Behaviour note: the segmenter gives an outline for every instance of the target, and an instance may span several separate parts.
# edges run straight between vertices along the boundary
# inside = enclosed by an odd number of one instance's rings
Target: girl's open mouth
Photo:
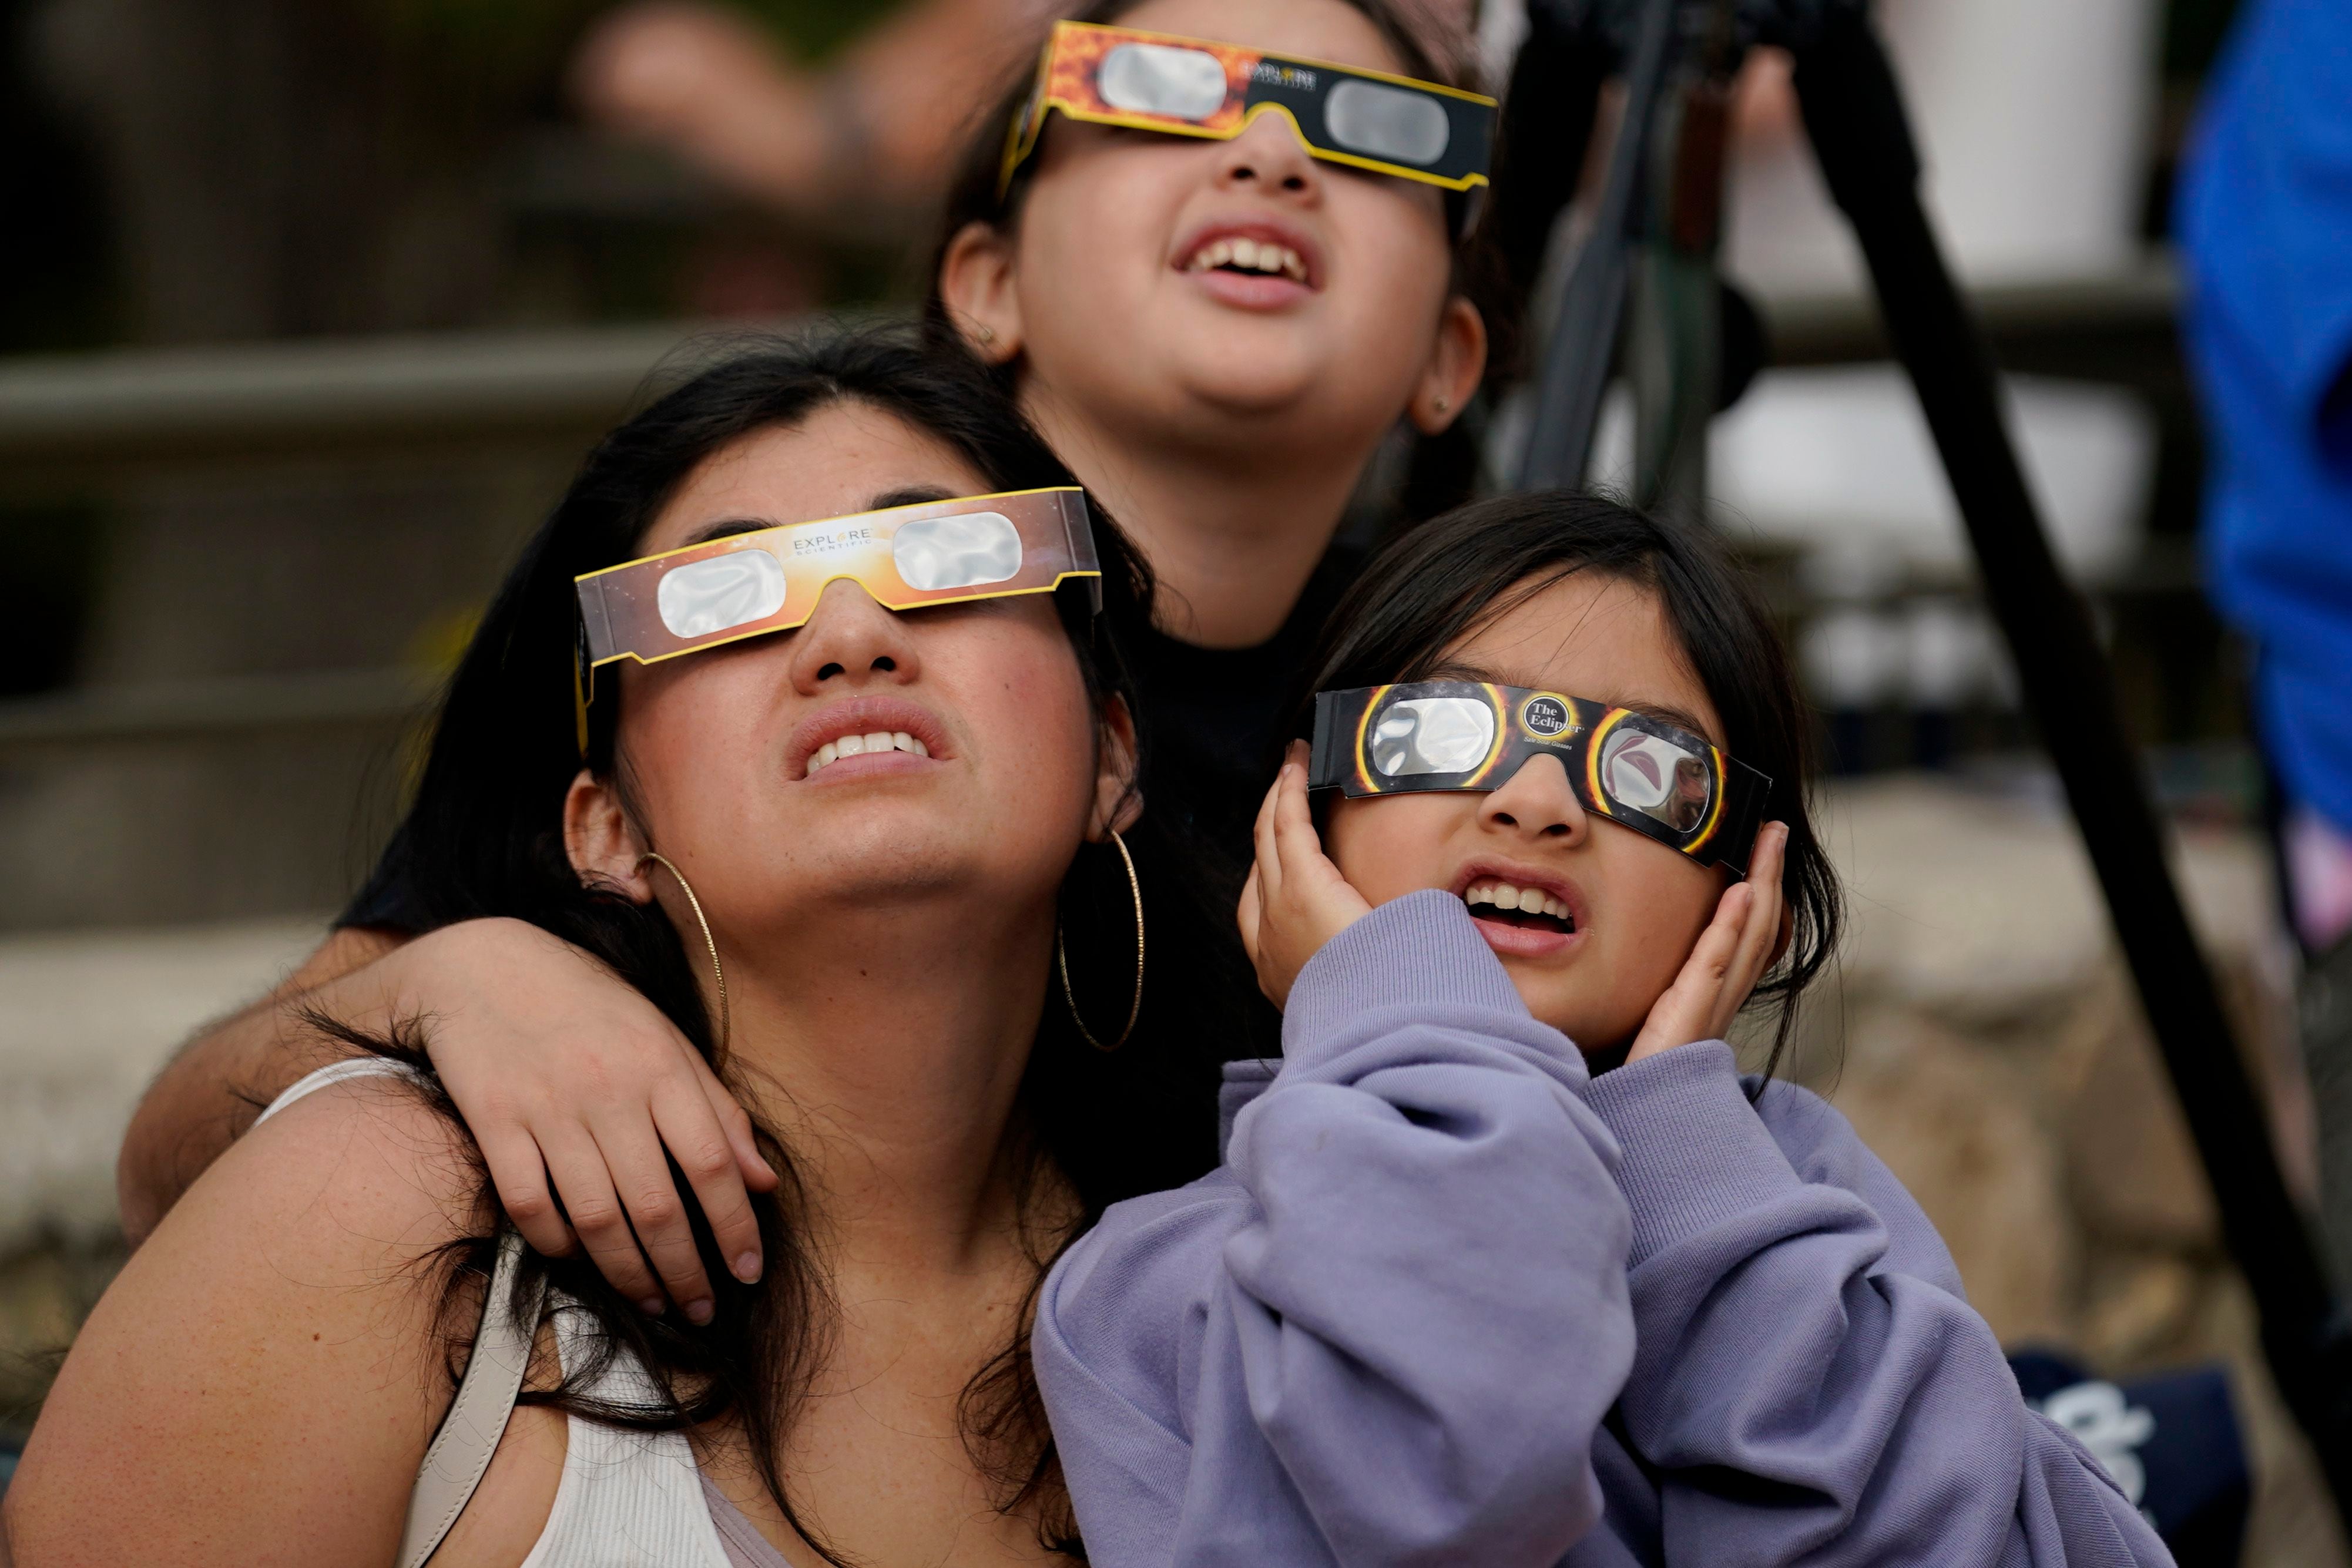
[[[1495,880],[1484,880],[1475,883],[1461,894],[1475,918],[1515,928],[1562,935],[1573,934],[1577,929],[1573,913],[1565,902],[1537,888],[1522,888]]]
[[[1271,241],[1262,242],[1243,235],[1215,238],[1202,245],[1187,261],[1183,269],[1188,272],[1216,271],[1248,277],[1283,276],[1303,286],[1308,281],[1305,261],[1296,250]]]

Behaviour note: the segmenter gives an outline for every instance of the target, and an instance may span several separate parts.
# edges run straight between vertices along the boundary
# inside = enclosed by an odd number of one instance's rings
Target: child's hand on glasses
[[[1788,828],[1774,821],[1759,832],[1746,879],[1725,891],[1712,922],[1702,933],[1676,979],[1653,1008],[1626,1060],[1630,1063],[1681,1045],[1722,1038],[1739,1009],[1777,956],[1785,905],[1780,883]]]
[[[761,1242],[748,1192],[774,1190],[778,1179],[756,1149],[749,1118],[698,1051],[648,999],[588,955],[519,919],[476,919],[444,927],[394,951],[365,973],[389,990],[394,1011],[429,1019],[428,1052],[444,1086],[477,1142],[507,1215],[534,1249],[551,1257],[584,1251],[614,1286],[649,1312],[662,1311],[665,1294],[697,1322],[711,1316],[713,1295],[689,1227],[688,1204],[699,1202],[731,1271],[748,1282],[761,1272]],[[685,1173],[690,1192],[678,1190],[668,1160]]]
[[[1284,1005],[1299,971],[1316,952],[1370,908],[1322,850],[1308,808],[1306,780],[1307,750],[1305,742],[1294,742],[1257,818],[1255,831],[1256,857],[1239,902],[1238,919],[1244,945],[1254,964],[1264,993],[1278,1008]]]

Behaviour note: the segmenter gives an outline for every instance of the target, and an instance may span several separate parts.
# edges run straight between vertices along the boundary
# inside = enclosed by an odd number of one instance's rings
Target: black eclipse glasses
[[[1486,683],[1433,680],[1319,693],[1316,698],[1309,789],[1338,788],[1349,799],[1431,790],[1489,791],[1501,787],[1537,754],[1557,757],[1585,810],[1641,833],[1705,865],[1721,864],[1744,876],[1771,785],[1768,777],[1729,758],[1698,735],[1630,709],[1549,692]]]

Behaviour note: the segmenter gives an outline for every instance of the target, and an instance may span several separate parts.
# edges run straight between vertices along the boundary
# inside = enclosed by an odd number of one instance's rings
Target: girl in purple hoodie
[[[1715,540],[1599,499],[1559,494],[1483,502],[1423,528],[1378,558],[1337,612],[1314,664],[1317,698],[1263,810],[1240,923],[1265,991],[1285,1009],[1282,1059],[1227,1068],[1222,1165],[1191,1186],[1117,1204],[1052,1270],[1038,1305],[1033,1358],[1090,1560],[1101,1568],[1150,1564],[2166,1563],[2163,1544],[2087,1450],[2027,1406],[1933,1226],[1836,1110],[1793,1085],[1739,1075],[1723,1033],[1751,997],[1779,1002],[1778,1060],[1794,1002],[1834,949],[1838,893],[1803,800],[1805,720],[1783,647],[1751,589]]]

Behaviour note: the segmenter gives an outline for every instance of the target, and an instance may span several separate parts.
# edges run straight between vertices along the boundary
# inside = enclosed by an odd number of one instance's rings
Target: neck
[[[969,1271],[1017,1237],[1021,1195],[1013,1144],[1014,1106],[1045,998],[1054,934],[1052,904],[973,926],[968,901],[933,898],[916,904],[881,900],[833,911],[754,945],[723,943],[733,1030],[727,1079],[760,1119],[784,1137],[800,1180],[847,1265],[875,1272]]]
[[[1273,417],[1219,416],[1230,425],[1206,439],[1194,433],[1117,429],[1076,400],[1061,397],[1033,375],[1024,389],[1024,410],[1079,479],[1104,503],[1147,558],[1160,583],[1160,628],[1174,637],[1208,648],[1246,648],[1270,640],[1287,619],[1339,528],[1346,502],[1379,440],[1317,440],[1294,434]]]

